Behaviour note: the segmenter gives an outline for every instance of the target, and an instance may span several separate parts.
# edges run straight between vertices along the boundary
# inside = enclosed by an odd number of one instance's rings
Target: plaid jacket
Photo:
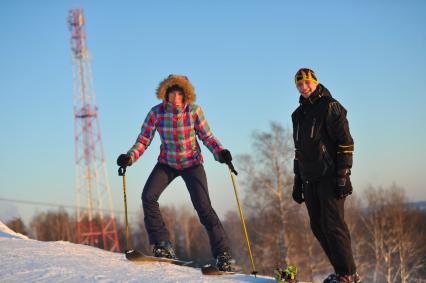
[[[134,145],[128,152],[134,162],[142,155],[153,139],[156,130],[158,130],[161,139],[160,154],[158,158],[159,162],[170,166],[177,169],[187,168],[195,165],[203,163],[203,159],[200,147],[196,139],[196,135],[213,154],[215,159],[218,160],[218,153],[224,149],[220,143],[213,135],[201,108],[194,104],[188,104],[181,108],[177,108],[169,102],[163,102],[153,107],[148,114],[142,126],[141,131]]]

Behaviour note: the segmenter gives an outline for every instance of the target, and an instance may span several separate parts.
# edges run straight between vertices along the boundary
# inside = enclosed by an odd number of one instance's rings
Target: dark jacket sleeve
[[[353,159],[354,144],[349,128],[349,124],[346,116],[347,112],[345,108],[337,101],[332,101],[329,105],[328,112],[326,120],[326,124],[327,130],[336,148],[335,149],[337,154],[336,161],[337,173],[341,172],[346,169],[350,169],[352,167]]]

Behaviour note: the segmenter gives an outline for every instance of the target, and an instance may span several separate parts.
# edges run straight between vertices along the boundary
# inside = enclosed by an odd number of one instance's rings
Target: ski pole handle
[[[226,163],[228,166],[230,171],[236,175],[238,175],[238,174],[233,165],[231,161],[230,161]]]
[[[119,167],[118,171],[118,175],[120,176],[124,176],[126,172],[126,167]]]

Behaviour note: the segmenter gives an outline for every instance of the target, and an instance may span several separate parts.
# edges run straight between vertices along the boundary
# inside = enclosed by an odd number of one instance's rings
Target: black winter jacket
[[[319,84],[313,94],[307,99],[300,97],[300,106],[292,113],[293,131],[293,136],[295,147],[294,171],[297,177],[300,176],[303,181],[310,181],[317,180],[322,177],[331,177],[336,176],[341,172],[352,167],[352,156],[354,148],[353,140],[349,130],[349,125],[346,116],[347,111],[338,101],[333,98],[328,90],[323,85]]]

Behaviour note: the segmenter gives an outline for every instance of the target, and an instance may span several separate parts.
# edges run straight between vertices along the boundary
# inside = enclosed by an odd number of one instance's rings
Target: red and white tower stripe
[[[73,66],[74,86],[74,116],[75,138],[76,195],[77,217],[77,242],[98,247],[112,251],[120,251],[115,217],[112,209],[111,192],[104,156],[98,113],[92,79],[90,56],[86,44],[86,36],[84,28],[85,23],[83,9],[74,9],[69,11],[68,24],[71,34],[71,46]]]

